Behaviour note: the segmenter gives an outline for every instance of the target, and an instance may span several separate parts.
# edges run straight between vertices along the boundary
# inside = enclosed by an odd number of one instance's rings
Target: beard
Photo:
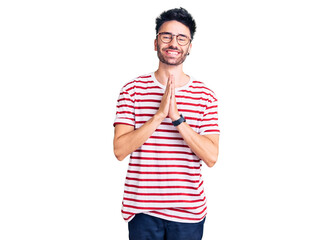
[[[189,47],[184,51],[181,49],[176,48],[178,47],[172,47],[172,46],[165,48],[164,47],[161,51],[161,48],[159,44],[157,44],[157,53],[159,60],[163,63],[168,65],[175,66],[182,64],[185,60],[188,54]],[[174,58],[171,59],[164,56],[163,57],[162,50],[165,51],[169,49],[172,50],[176,50],[180,52],[180,55],[176,61],[175,62]]]

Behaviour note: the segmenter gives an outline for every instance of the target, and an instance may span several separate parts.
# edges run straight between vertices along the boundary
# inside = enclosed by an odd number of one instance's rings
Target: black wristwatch
[[[186,119],[182,116],[184,115],[180,114],[180,118],[178,120],[172,121],[172,123],[174,126],[178,126],[179,125],[183,122],[186,122]]]

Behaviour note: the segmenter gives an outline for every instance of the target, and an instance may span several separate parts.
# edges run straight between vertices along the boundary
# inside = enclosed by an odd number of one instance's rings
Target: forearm
[[[144,144],[147,140],[155,131],[159,125],[160,125],[164,118],[160,115],[156,114],[149,120],[139,128],[125,133],[116,133],[115,131],[114,146],[114,153],[118,160],[122,160],[128,155],[135,151],[138,148]]]
[[[201,159],[205,162],[208,167],[212,167],[216,163],[218,156],[218,135],[208,137],[204,135],[201,135],[197,133],[185,122],[183,122],[183,123],[177,126],[177,128],[179,132],[182,136],[184,140],[193,152]]]

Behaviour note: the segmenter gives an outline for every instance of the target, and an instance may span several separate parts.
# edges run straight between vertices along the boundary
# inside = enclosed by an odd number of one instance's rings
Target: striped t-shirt
[[[206,200],[201,172],[202,160],[197,157],[183,140],[176,127],[172,125],[171,119],[167,117],[145,143],[131,154],[126,178],[122,209],[122,214],[125,221],[130,221],[137,213],[143,213],[171,221],[194,223],[203,220],[207,213]],[[116,117],[114,124],[126,124],[138,129],[156,113],[158,109],[165,90],[164,86],[157,81],[153,73],[133,79],[121,89],[118,101]],[[215,94],[201,82],[190,78],[188,84],[175,90],[176,99],[178,110],[184,117],[193,130],[199,134],[219,134],[218,119],[218,103]]]

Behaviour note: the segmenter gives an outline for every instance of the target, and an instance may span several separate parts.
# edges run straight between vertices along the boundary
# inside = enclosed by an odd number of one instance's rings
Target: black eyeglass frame
[[[157,33],[156,36],[157,37],[161,34],[167,34],[171,35],[171,37],[170,41],[166,42],[162,40],[162,37],[161,40],[163,43],[170,43],[176,35],[176,37],[177,43],[182,46],[185,46],[189,44],[190,42],[191,44],[192,39],[189,37],[183,34],[176,34],[178,35],[168,32],[159,32],[161,33]],[[178,39],[179,36],[187,38],[189,41],[185,44],[181,44]]]

